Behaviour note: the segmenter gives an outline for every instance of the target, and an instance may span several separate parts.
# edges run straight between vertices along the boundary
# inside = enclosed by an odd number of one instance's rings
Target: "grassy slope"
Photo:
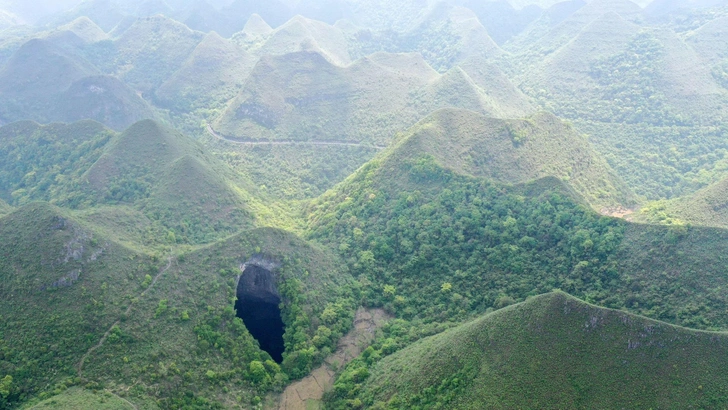
[[[441,110],[424,119],[409,131],[410,136],[398,147],[396,157],[400,160],[426,153],[434,156],[440,165],[462,174],[483,177],[505,184],[517,184],[549,176],[559,177],[564,180],[590,204],[595,207],[622,205],[629,206],[634,203],[633,195],[592,148],[586,140],[570,127],[552,115],[544,113],[537,114],[524,120],[502,120],[490,118],[466,110]]]
[[[0,199],[0,216],[3,216],[11,212],[13,208],[4,201]]]
[[[467,68],[475,73],[478,83],[458,67],[441,77],[416,54],[395,54],[379,53],[360,59],[344,68],[333,65],[318,53],[300,52],[276,57],[264,57],[256,66],[241,92],[214,124],[215,130],[226,136],[256,139],[272,139],[361,141],[382,145],[388,143],[397,131],[402,131],[433,110],[446,107],[460,107],[474,109],[490,115],[524,114],[528,108],[517,110],[513,108],[523,97],[516,92],[492,92],[495,85],[504,83],[504,77],[479,75],[471,66]],[[506,109],[499,108],[502,101],[505,105]]]
[[[691,192],[725,176],[714,169],[722,158],[723,141],[720,135],[720,118],[724,116],[726,95],[699,56],[673,33],[662,29],[643,29],[631,23],[624,14],[591,15],[592,20],[584,20],[580,30],[564,34],[570,40],[562,44],[550,35],[542,38],[541,50],[517,51],[523,53],[513,61],[525,70],[523,88],[527,94],[536,98],[540,105],[561,116],[574,121],[579,129],[593,137],[594,144],[635,192],[650,199],[669,198]],[[531,70],[529,58],[546,54],[539,69]],[[573,20],[573,16],[561,25]]]
[[[33,117],[40,120],[47,120],[55,106],[55,95],[69,88],[73,82],[90,75],[96,74],[97,70],[81,57],[59,47],[48,40],[32,39],[24,44],[20,49],[16,51],[0,72],[0,90],[4,95],[2,108],[0,114],[5,121],[13,121]]]
[[[65,410],[90,410],[94,409],[103,410],[132,410],[136,407],[122,399],[107,392],[95,392],[78,388],[71,388],[57,395],[36,404],[31,404],[26,407],[27,410],[42,410],[46,409]]]
[[[93,76],[84,78],[75,82],[57,98],[56,110],[55,115],[50,117],[57,121],[73,122],[85,119],[92,119],[100,122],[115,130],[122,131],[134,123],[144,119],[157,118],[150,105],[128,86],[115,77],[109,76]]]
[[[15,205],[35,200],[42,200],[82,211],[78,217],[95,224],[111,237],[132,247],[169,245],[176,243],[207,243],[255,225],[291,227],[295,225],[286,212],[265,203],[265,198],[252,195],[247,176],[235,171],[206,152],[201,145],[192,139],[150,120],[146,120],[135,124],[123,133],[115,134],[96,122],[84,121],[69,125],[57,124],[43,126],[30,122],[13,123],[0,129],[0,197]],[[17,157],[25,160],[18,166]]]
[[[343,66],[348,64],[352,61],[347,48],[347,42],[343,32],[336,27],[314,20],[299,16],[295,16],[283,25],[270,32],[261,39],[257,37],[251,37],[256,40],[253,44],[246,41],[249,37],[245,36],[238,40],[248,47],[251,52],[258,56],[269,55],[281,55],[304,50],[318,52],[325,56],[333,64]]]
[[[3,256],[0,271],[2,279],[0,309],[3,313],[0,329],[3,356],[0,362],[0,373],[13,376],[20,398],[26,399],[66,379],[76,377],[76,366],[84,353],[98,341],[129,303],[129,295],[137,292],[146,272],[156,270],[151,260],[105,239],[67,215],[64,211],[43,203],[35,203],[24,207],[0,219],[0,234],[4,239],[1,252]]]
[[[252,146],[227,142],[208,135],[205,144],[208,149],[237,172],[246,175],[255,186],[268,197],[274,200],[283,201],[310,199],[317,197],[343,180],[375,155],[379,151],[370,147],[283,145],[264,145]]]
[[[158,87],[183,65],[186,60],[205,36],[201,33],[192,31],[182,24],[162,16],[140,18],[120,36],[114,43],[116,54],[116,61],[115,65],[118,69],[116,74],[128,84],[138,90],[144,92],[150,92]]]
[[[691,194],[668,201],[658,201],[648,204],[634,217],[637,220],[655,223],[676,224],[688,224],[711,227],[728,228],[728,205],[726,198],[728,187],[728,180],[724,179]]]
[[[728,49],[728,42],[725,38],[726,34],[726,27],[728,24],[728,16],[724,16],[713,20],[702,26],[690,34],[686,41],[709,65],[713,65],[720,61],[725,56]]]
[[[192,139],[152,121],[147,120],[135,124],[110,142],[99,160],[83,175],[101,203],[115,203],[130,204],[174,234],[167,239],[172,242],[198,243],[209,242],[251,226],[258,221],[265,221],[268,210],[262,202],[252,197],[248,191],[246,179],[234,173],[203,150],[202,146]]]
[[[90,44],[91,43],[108,39],[107,33],[86,16],[82,16],[74,20],[69,23],[59,27],[54,31],[58,32],[69,31],[75,34],[85,42]],[[53,32],[49,35],[52,36]]]
[[[726,285],[724,255],[728,240],[724,230],[662,226],[652,227],[599,216],[575,203],[568,189],[559,189],[545,180],[535,181],[531,186],[543,188],[526,190],[491,183],[485,178],[466,177],[457,172],[469,172],[467,152],[455,133],[453,141],[430,139],[425,131],[411,136],[362,167],[355,174],[313,202],[308,210],[310,238],[337,248],[352,269],[372,285],[365,292],[370,303],[382,304],[406,318],[440,322],[459,319],[502,303],[557,288],[609,307],[622,308],[657,319],[687,326],[708,329],[725,329],[727,300],[720,290]],[[454,293],[440,292],[440,286],[450,282]],[[423,146],[436,146],[430,151],[423,150]],[[388,293],[383,286],[393,286]]]
[[[186,112],[202,108],[217,108],[234,97],[239,90],[248,74],[252,69],[256,59],[231,42],[222,38],[214,32],[207,35],[191,54],[179,70],[172,75],[154,94],[159,104],[180,111]]]
[[[386,408],[409,408],[417,403],[439,403],[452,409],[489,408],[664,408],[721,407],[727,404],[725,385],[728,378],[725,361],[728,339],[727,334],[698,332],[622,312],[595,307],[559,292],[536,297],[417,343],[385,359],[375,367],[362,389],[364,397],[397,404]]]

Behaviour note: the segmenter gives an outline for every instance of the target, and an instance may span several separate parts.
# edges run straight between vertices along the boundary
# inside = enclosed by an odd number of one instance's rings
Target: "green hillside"
[[[342,31],[335,27],[324,23],[299,16],[295,16],[283,25],[272,31],[263,37],[262,41],[257,37],[244,36],[238,40],[247,47],[249,51],[259,56],[268,55],[281,55],[301,51],[318,52],[327,58],[332,63],[341,67],[352,62],[347,46],[347,41]],[[256,25],[261,26],[260,22],[253,21],[253,25],[247,29],[252,30]],[[264,28],[255,30],[256,33],[264,33]],[[251,43],[246,40],[250,39],[256,42]]]
[[[715,229],[640,225],[600,216],[580,203],[580,196],[562,182],[552,177],[517,186],[508,186],[480,177],[465,176],[456,167],[468,171],[467,163],[442,160],[461,147],[428,140],[416,133],[365,165],[345,181],[313,202],[307,211],[309,238],[336,248],[365,286],[362,291],[365,303],[384,306],[404,319],[432,324],[453,322],[557,288],[607,307],[624,308],[649,317],[695,328],[722,329],[728,321],[725,311],[727,301],[719,291],[725,283],[722,255],[728,243],[726,231]],[[421,146],[435,146],[430,153],[422,152]]]
[[[0,1],[0,409],[373,409],[546,408],[712,409],[728,407],[727,333],[728,325],[728,138],[727,0],[657,0],[650,6],[628,0],[78,0]]]
[[[86,409],[111,410],[131,410],[137,407],[119,397],[107,392],[96,392],[79,388],[70,388],[62,393],[35,404],[28,405],[26,408],[32,410],[54,409],[59,410]]]
[[[3,216],[11,212],[13,208],[4,201],[0,199],[0,216]]]
[[[56,124],[41,126],[33,122],[26,121],[6,125],[0,129],[0,196],[11,204],[19,205],[34,201],[47,201],[67,207],[78,207],[90,201],[84,190],[83,174],[101,157],[105,146],[114,134],[101,124],[91,121],[84,121],[68,125]]]
[[[540,113],[523,120],[501,120],[486,117],[471,111],[459,110],[441,110],[419,122],[400,143],[393,155],[399,161],[418,157],[424,154],[431,155],[442,168],[451,169],[460,174],[484,177],[500,183],[511,184],[523,183],[549,176],[557,177],[565,181],[590,204],[597,208],[612,206],[630,206],[634,204],[634,197],[626,187],[592,148],[587,141],[570,126],[550,114]]]
[[[447,107],[468,108],[493,116],[509,114],[526,114],[531,107],[527,104],[519,109],[515,108],[519,101],[526,101],[525,97],[513,89],[504,76],[479,74],[471,64],[468,69],[476,75],[478,84],[463,70],[456,68],[440,76],[416,54],[398,54],[378,53],[360,59],[346,67],[335,66],[319,53],[299,52],[273,57],[263,57],[255,67],[240,93],[213,124],[214,129],[221,135],[240,140],[321,140],[369,143],[386,146],[397,131],[403,131],[434,110]],[[492,91],[503,84],[503,92]]]
[[[524,74],[522,89],[542,106],[560,116],[573,121],[578,129],[591,137],[595,147],[636,193],[649,199],[671,198],[692,192],[726,176],[719,171],[723,141],[721,129],[728,95],[716,80],[720,75],[702,62],[698,54],[675,34],[663,29],[642,29],[612,12],[602,16],[583,29],[569,43],[559,48],[542,61],[540,68]],[[526,59],[517,64],[525,64]]]
[[[84,121],[69,125],[55,124],[44,126],[29,122],[19,122],[0,128],[0,197],[15,205],[41,200],[83,211],[77,216],[92,224],[110,237],[132,247],[170,245],[178,243],[207,243],[258,224],[294,227],[286,213],[250,194],[248,180],[203,151],[202,146],[190,138],[150,120],[145,120],[135,124],[119,135],[94,122]],[[125,205],[114,210],[107,206]],[[23,162],[18,165],[17,158],[24,158]]]
[[[88,44],[108,39],[108,37],[104,30],[97,25],[92,20],[85,16],[76,19],[71,22],[56,29],[56,32],[60,32],[69,31],[73,33],[83,40],[84,42]]]
[[[190,138],[150,120],[145,120],[135,124],[109,142],[103,154],[82,176],[99,203],[132,205],[169,232],[165,238],[156,238],[164,243],[207,243],[252,226],[257,219],[266,220],[266,206],[246,191],[246,180],[236,176],[222,164],[203,151],[202,146]]]
[[[139,121],[157,117],[150,105],[145,101],[133,90],[115,77],[109,76],[95,76],[84,78],[73,83],[70,88],[58,96],[52,119],[69,123],[85,119],[91,119],[102,123],[113,129],[120,131]]]
[[[192,31],[182,24],[163,16],[139,18],[132,26],[125,30],[121,36],[113,42],[116,55],[115,67],[118,67],[116,74],[135,89],[145,93],[152,91],[158,87],[181,67],[204,37],[202,33]]]
[[[315,198],[345,179],[358,168],[372,158],[379,151],[376,147],[360,146],[330,146],[295,144],[278,145],[270,144],[253,145],[232,143],[207,135],[205,144],[212,153],[222,160],[238,173],[245,175],[259,191],[267,197],[277,201],[291,201],[311,199]],[[299,209],[299,204],[290,204],[295,210]]]
[[[248,408],[267,392],[280,387],[291,377],[302,377],[334,347],[337,340],[351,324],[353,313],[351,302],[351,279],[336,259],[289,234],[278,230],[263,229],[245,232],[205,248],[187,254],[171,262],[168,268],[136,302],[133,309],[124,317],[105,344],[90,355],[84,367],[83,377],[108,387],[136,403],[138,398],[148,394],[160,400],[158,404],[168,409],[195,405],[216,408]],[[267,353],[261,351],[233,310],[241,264],[255,258],[267,260],[277,266],[275,282],[283,301],[283,318],[287,328],[285,335],[286,353],[280,366],[272,361]],[[320,325],[330,331],[328,338],[315,338]],[[262,374],[257,373],[251,363],[264,363]]]
[[[2,335],[0,373],[13,376],[11,400],[26,400],[58,383],[71,383],[76,374],[76,367],[83,354],[96,343],[127,306],[130,300],[125,296],[134,293],[140,286],[146,273],[156,270],[150,259],[106,240],[68,216],[61,209],[42,203],[35,203],[24,207],[0,219],[0,234],[4,238],[0,268],[2,299],[0,303],[3,316],[0,326]]]
[[[159,105],[172,108],[176,111],[186,112],[220,106],[235,97],[257,60],[231,42],[222,38],[214,32],[207,35],[191,54],[179,70],[172,75],[155,93],[156,100]]]
[[[646,205],[635,215],[635,219],[652,223],[671,224],[688,224],[713,227],[728,228],[728,202],[726,198],[728,187],[728,180],[725,179],[706,187],[694,193],[668,201],[657,201]]]
[[[349,368],[337,383],[331,408],[348,408],[347,403],[358,401],[368,408],[449,408],[454,409],[505,408],[719,408],[726,405],[726,334],[693,331],[622,312],[596,307],[559,291],[529,299],[525,302],[503,309],[416,343],[383,359],[367,372],[365,359]],[[342,394],[355,384],[361,387],[352,398]]]
[[[57,46],[48,40],[32,39],[15,52],[7,63],[0,71],[0,92],[3,96],[2,103],[0,107],[0,117],[6,122],[32,118],[46,121],[55,105],[54,97],[59,93],[69,88],[72,83],[85,77],[99,73],[94,67],[79,56]]]
[[[42,400],[79,384],[96,391],[104,389],[146,409],[150,396],[165,408],[194,405],[247,407],[258,396],[286,382],[289,377],[301,377],[330,352],[353,318],[351,279],[335,258],[288,233],[269,229],[249,231],[197,251],[163,261],[134,252],[107,239],[56,207],[36,202],[0,219],[0,235],[12,242],[5,242],[0,269],[3,319],[0,323],[0,372],[13,378],[1,400],[24,401],[36,396]],[[283,299],[283,318],[290,331],[285,334],[287,352],[281,366],[273,363],[267,353],[261,351],[234,312],[235,289],[240,263],[251,260],[267,260],[275,269],[275,283]],[[75,390],[37,405],[73,406],[71,403],[118,402]],[[263,379],[250,369],[250,362],[265,363]],[[321,316],[325,319],[327,338],[316,337]],[[154,370],[145,364],[154,362]]]

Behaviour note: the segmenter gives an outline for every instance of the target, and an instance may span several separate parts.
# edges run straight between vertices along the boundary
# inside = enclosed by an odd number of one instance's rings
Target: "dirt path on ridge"
[[[329,356],[320,367],[314,370],[307,377],[288,386],[282,394],[279,403],[278,410],[312,410],[321,408],[321,402],[324,392],[329,391],[333,386],[336,371],[340,369],[360,354],[373,341],[377,329],[391,317],[380,309],[368,309],[360,308],[356,313],[354,321],[354,328],[340,340],[336,352]]]
[[[111,325],[111,327],[107,330],[98,343],[88,350],[81,359],[78,365],[78,377],[82,379],[82,373],[85,362],[92,353],[103,346],[103,345],[110,335],[115,326],[117,326],[121,323],[119,319]],[[150,284],[138,297],[140,299],[155,285],[157,281],[172,265],[173,258],[169,256],[167,266],[164,268],[155,276]],[[124,314],[126,317],[130,313],[134,305],[133,301],[127,308]],[[135,408],[137,407],[132,404]]]

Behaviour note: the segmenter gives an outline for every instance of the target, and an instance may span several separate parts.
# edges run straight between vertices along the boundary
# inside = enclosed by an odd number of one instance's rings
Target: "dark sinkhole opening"
[[[235,306],[237,317],[241,318],[251,335],[259,342],[261,349],[269,353],[274,361],[281,363],[284,350],[283,334],[285,329],[279,306],[281,299],[275,285],[275,277],[271,271],[256,265],[247,265],[240,278],[237,289],[237,300]]]

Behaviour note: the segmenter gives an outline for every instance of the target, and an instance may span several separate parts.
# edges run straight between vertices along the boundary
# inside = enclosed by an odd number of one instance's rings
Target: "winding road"
[[[293,141],[289,140],[279,141],[262,141],[238,139],[233,139],[227,138],[215,132],[211,125],[207,124],[207,130],[209,134],[223,141],[241,145],[303,145],[326,146],[345,146],[369,148],[379,150],[385,149],[386,146],[369,145],[360,143],[341,141]]]

